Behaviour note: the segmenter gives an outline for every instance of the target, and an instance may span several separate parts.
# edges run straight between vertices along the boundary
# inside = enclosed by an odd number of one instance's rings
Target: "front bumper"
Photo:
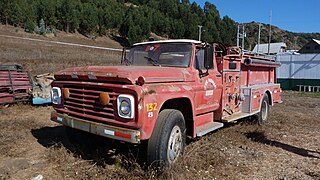
[[[109,138],[127,142],[134,143],[140,143],[140,131],[117,127],[103,124],[72,117],[62,114],[61,114],[54,111],[51,114],[51,120],[53,121],[61,124],[67,126],[84,131],[102,136]]]

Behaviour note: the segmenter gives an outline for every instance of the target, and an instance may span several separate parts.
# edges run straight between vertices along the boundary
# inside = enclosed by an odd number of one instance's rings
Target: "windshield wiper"
[[[162,65],[158,64],[159,63],[150,57],[145,56],[144,59],[145,57],[148,61],[149,62],[154,66],[160,66]]]

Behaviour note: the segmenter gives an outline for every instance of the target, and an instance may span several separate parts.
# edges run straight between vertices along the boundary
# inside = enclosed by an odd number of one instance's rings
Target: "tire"
[[[265,94],[262,99],[260,110],[260,112],[256,115],[258,115],[257,119],[257,123],[260,125],[264,124],[267,120],[269,115],[269,99],[267,94]]]
[[[186,139],[186,129],[184,117],[180,111],[172,109],[166,109],[160,112],[152,134],[148,142],[147,155],[147,164],[151,166],[151,167],[162,168],[168,167],[174,163],[180,157],[181,157],[184,151]]]

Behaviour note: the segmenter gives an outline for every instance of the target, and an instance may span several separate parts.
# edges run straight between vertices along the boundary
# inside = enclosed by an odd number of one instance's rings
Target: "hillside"
[[[271,42],[285,42],[287,45],[287,49],[299,49],[306,44],[309,40],[314,39],[320,39],[320,33],[300,33],[290,32],[279,28],[275,26],[272,26],[272,35]],[[258,31],[259,23],[255,22],[251,22],[249,23],[245,23],[245,30],[247,34],[246,43],[246,48],[252,50],[255,45],[257,44],[258,38]],[[261,43],[268,43],[269,25],[267,24],[262,24],[261,29]]]
[[[226,16],[221,18],[219,12],[214,4],[206,2],[203,8],[195,2],[191,3],[187,0],[180,1],[176,0],[152,0],[148,1],[144,0],[94,0],[61,0],[57,1],[43,0],[31,0],[27,1],[19,0],[13,0],[9,1],[0,1],[0,23],[24,28],[26,32],[44,34],[48,32],[55,33],[58,31],[64,31],[68,33],[73,33],[78,32],[90,38],[94,37],[108,35],[120,40],[125,38],[130,45],[148,38],[152,32],[160,36],[171,38],[179,38],[198,39],[198,25],[204,26],[202,40],[209,42],[222,42],[230,45],[235,40],[236,28],[236,22]]]
[[[82,47],[76,45],[86,45],[121,49],[121,45],[115,41],[107,37],[99,37],[94,40],[87,38],[80,34],[76,33],[67,33],[61,32],[57,33],[55,37],[48,34],[45,36],[34,34],[26,33],[23,29],[10,26],[0,25],[0,64],[20,64],[33,75],[45,73],[51,73],[70,67],[93,65],[118,65],[121,60],[121,51],[113,51],[102,49]],[[69,45],[50,43],[51,42],[71,43],[75,45]]]
[[[22,28],[27,32],[41,34],[52,33],[56,34],[62,31],[68,33],[79,33],[91,39],[95,39],[101,36],[108,36],[116,40],[125,46],[148,39],[153,33],[158,36],[175,39],[177,38],[194,39],[198,39],[198,25],[203,26],[202,40],[208,42],[219,42],[231,45],[235,45],[236,39],[237,23],[227,16],[221,17],[219,12],[214,4],[207,2],[202,6],[188,0],[106,0],[61,0],[57,1],[45,0],[11,0],[9,1],[0,1],[0,24],[4,24]],[[274,27],[272,27],[272,42],[276,42],[283,41],[287,43],[289,49],[297,49],[313,38],[320,39],[320,33],[294,33]],[[246,24],[247,39],[245,49],[252,49],[257,42],[258,24],[254,22]],[[263,23],[261,38],[261,43],[266,43],[268,40],[268,26]]]

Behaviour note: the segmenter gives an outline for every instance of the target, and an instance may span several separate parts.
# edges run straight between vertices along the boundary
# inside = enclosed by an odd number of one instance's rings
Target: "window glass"
[[[189,43],[160,43],[158,44],[151,44],[137,45],[130,49],[130,52],[127,60],[129,65],[146,66],[164,66],[185,67],[189,67],[192,51],[192,45]]]
[[[200,48],[202,49],[198,49],[196,50],[195,63],[195,68],[197,69],[206,70],[206,68],[204,66],[204,51],[205,53],[204,49]]]

